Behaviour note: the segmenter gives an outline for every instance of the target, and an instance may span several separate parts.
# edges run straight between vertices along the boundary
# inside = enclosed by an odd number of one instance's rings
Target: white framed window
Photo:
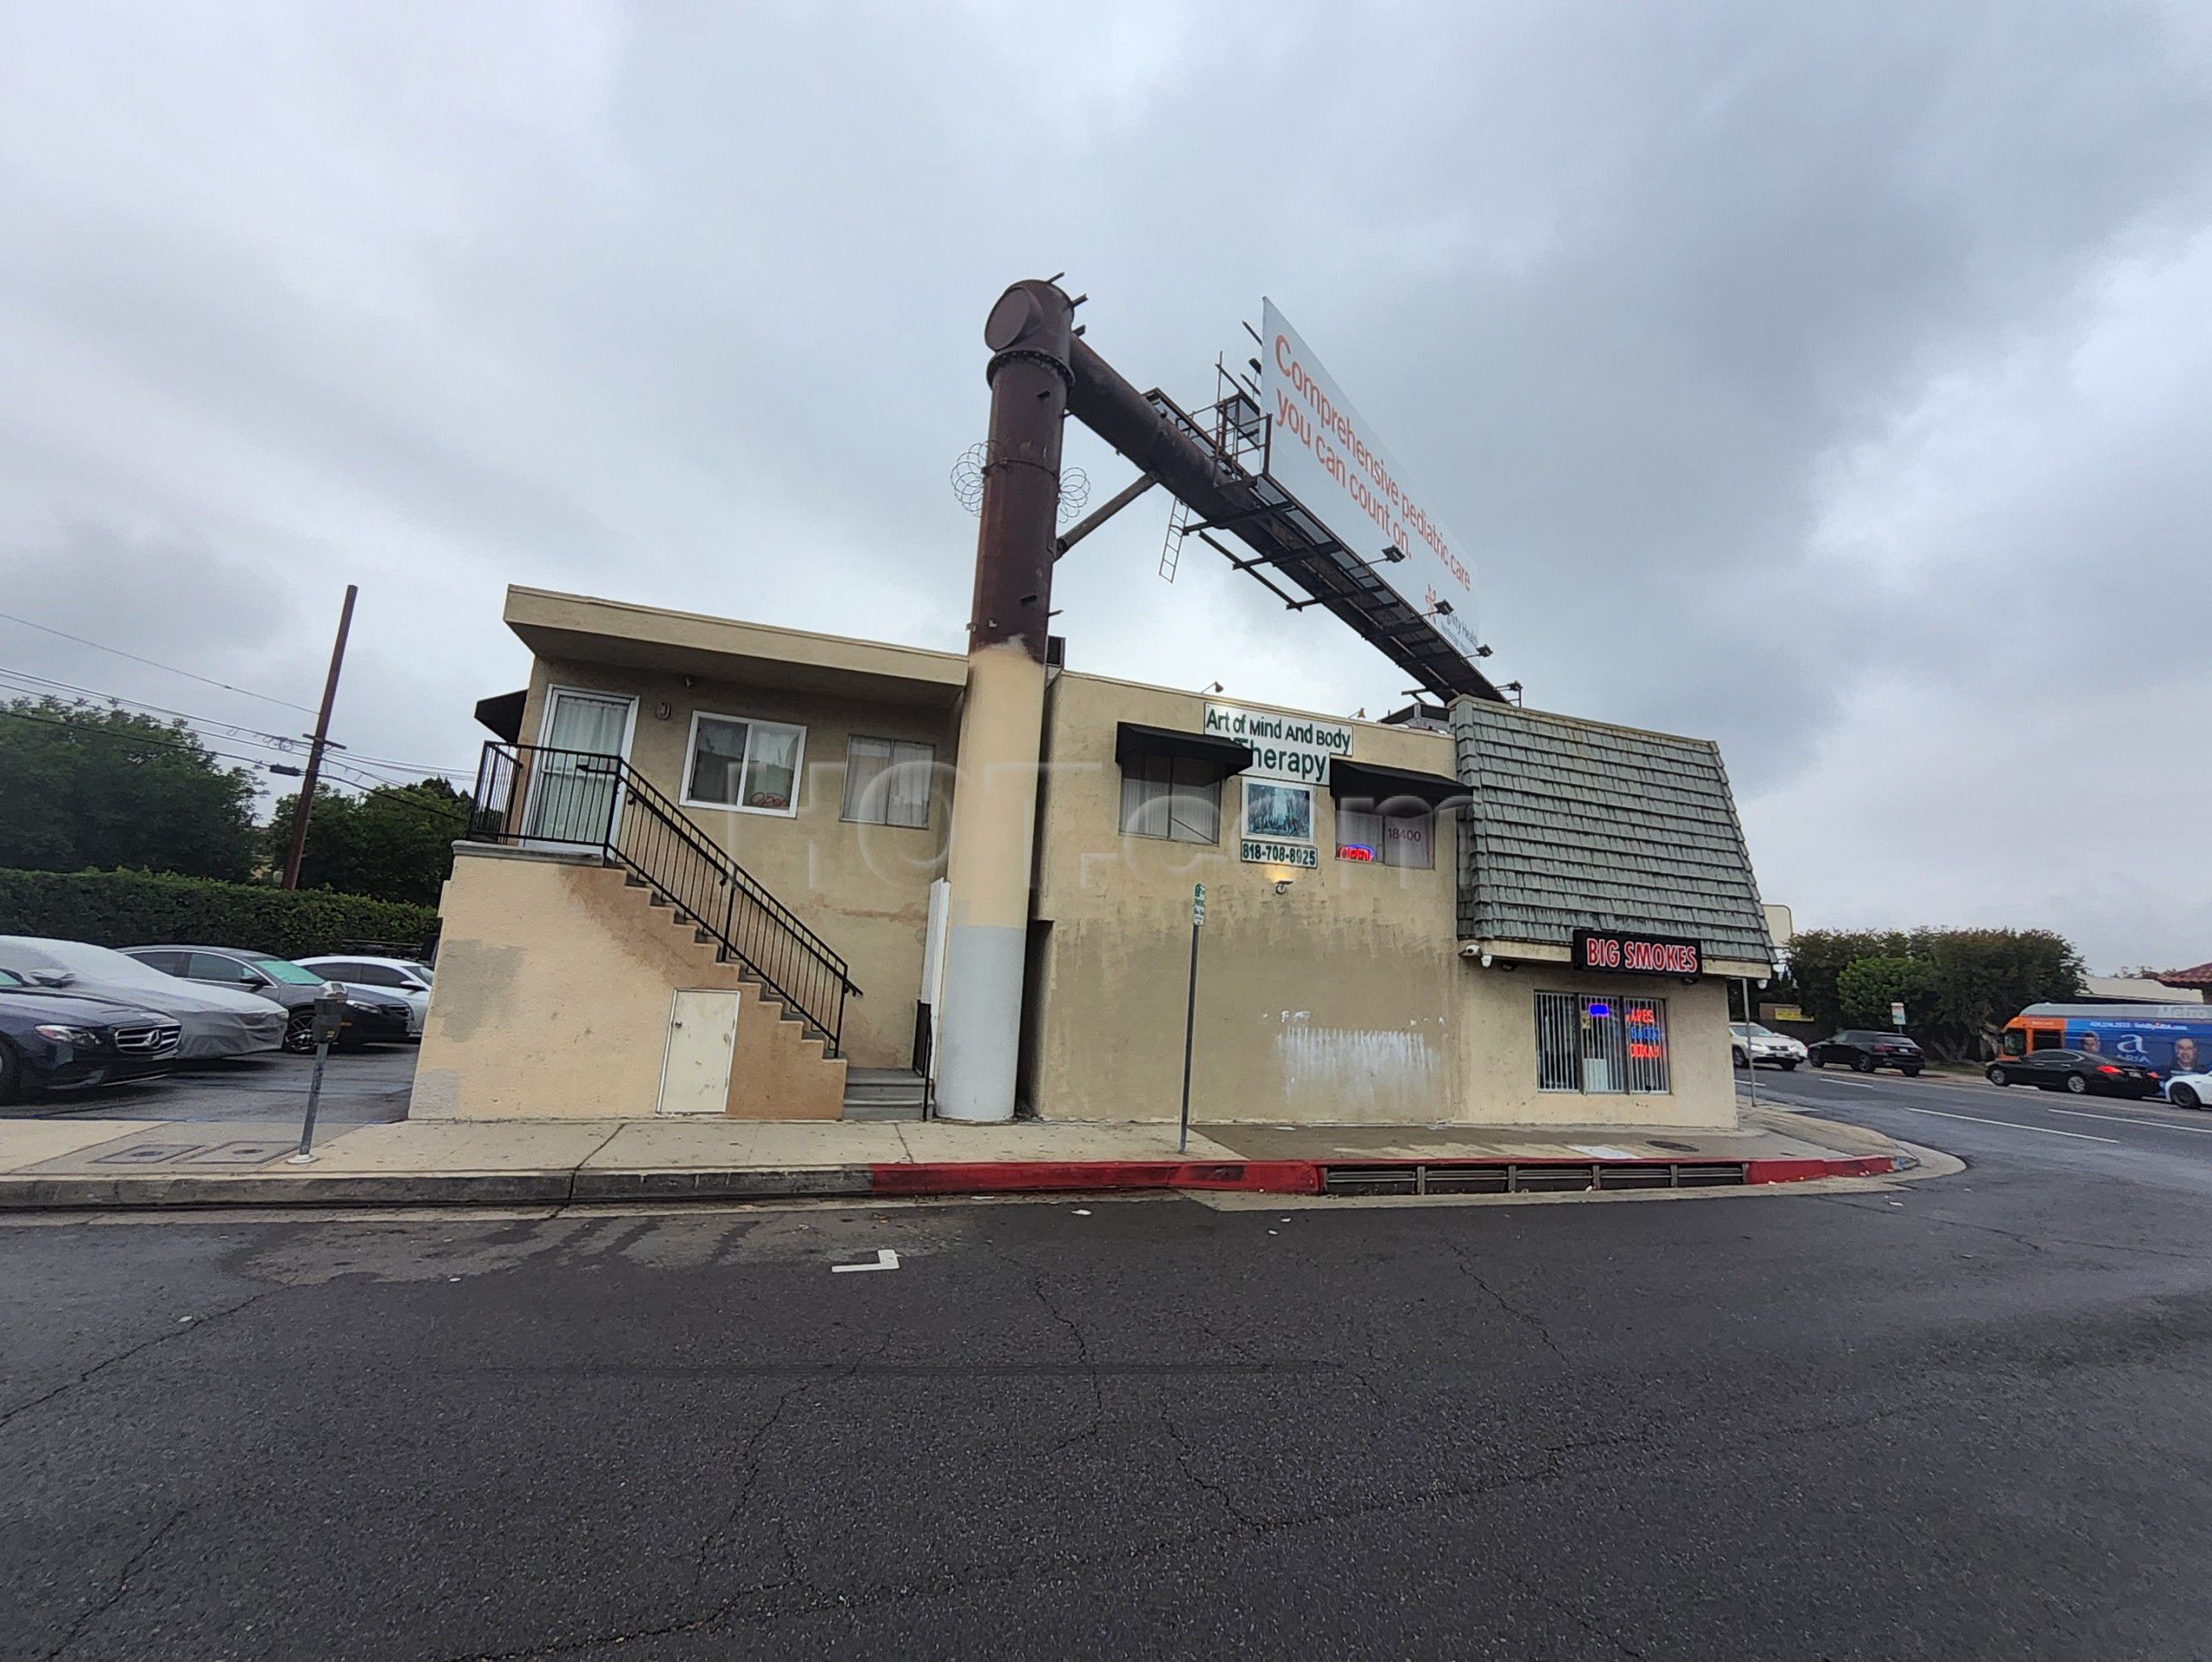
[[[1313,787],[1275,780],[1256,778],[1247,775],[1243,778],[1243,835],[1249,838],[1304,843],[1313,841]]]
[[[931,780],[934,766],[933,745],[854,735],[849,742],[841,818],[856,823],[926,830],[929,824]]]
[[[1219,837],[1221,770],[1217,764],[1189,758],[1144,755],[1132,757],[1122,769],[1120,825],[1122,834],[1205,844],[1217,844]]]
[[[1411,812],[1384,812],[1379,809],[1351,809],[1339,800],[1336,813],[1337,854],[1339,859],[1406,869],[1433,869],[1438,815],[1426,806]]]
[[[1591,996],[1540,991],[1535,995],[1538,1086],[1541,1091],[1605,1094],[1667,1094],[1671,1091],[1670,1054],[1665,1000],[1630,996]]]
[[[693,715],[685,767],[683,804],[688,806],[793,816],[797,811],[798,784],[803,767],[805,730],[803,727],[702,711]]]

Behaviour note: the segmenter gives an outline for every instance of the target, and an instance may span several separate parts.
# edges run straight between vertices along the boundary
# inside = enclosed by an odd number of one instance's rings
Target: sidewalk
[[[737,1121],[402,1122],[344,1129],[319,1142],[312,1165],[289,1163],[295,1143],[259,1123],[58,1120],[0,1120],[0,1209],[198,1206],[558,1205],[644,1200],[1198,1189],[1308,1194],[1470,1193],[1716,1187],[1881,1175],[1913,1163],[1899,1146],[1856,1127],[1758,1110],[1734,1133],[1560,1128],[1211,1125],[1192,1133],[1187,1152],[1178,1152],[1174,1128],[1148,1124],[762,1123]]]

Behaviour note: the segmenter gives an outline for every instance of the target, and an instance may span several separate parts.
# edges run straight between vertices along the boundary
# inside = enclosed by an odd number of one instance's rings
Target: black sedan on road
[[[2032,1085],[2046,1090],[2064,1090],[2075,1094],[2094,1093],[2139,1098],[2158,1095],[2161,1086],[2158,1076],[2149,1069],[2102,1055],[2054,1047],[2022,1055],[2005,1057],[1987,1066],[1985,1076],[1995,1086]]]
[[[256,995],[284,1006],[289,1015],[282,1045],[286,1051],[302,1054],[313,1050],[312,1004],[327,978],[274,955],[239,949],[197,946],[164,945],[124,948],[125,955],[156,970],[188,980]],[[409,1009],[404,1001],[363,988],[348,988],[338,1046],[347,1048],[368,1043],[404,1041],[409,1037]]]
[[[1916,1042],[1900,1034],[1872,1030],[1844,1030],[1808,1048],[1808,1063],[1816,1070],[1833,1064],[1845,1064],[1861,1073],[1872,1073],[1882,1067],[1895,1067],[1907,1076],[1917,1075],[1923,1069],[1925,1056]]]
[[[171,1068],[180,1047],[182,1027],[176,1018],[99,998],[40,988],[13,971],[0,969],[0,1104],[13,1102],[27,1091],[95,1085],[165,1073]]]

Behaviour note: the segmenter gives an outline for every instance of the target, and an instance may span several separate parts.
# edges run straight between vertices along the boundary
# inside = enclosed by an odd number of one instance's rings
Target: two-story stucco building
[[[471,837],[457,848],[411,1111],[421,1117],[838,1116],[935,1068],[947,997],[946,939],[960,900],[945,878],[957,804],[969,793],[964,835],[1028,863],[1017,985],[1003,984],[1016,1104],[1046,1119],[1173,1120],[1180,1105],[1186,1001],[1193,1012],[1192,1118],[1204,1122],[1729,1125],[1736,1112],[1726,1028],[1728,977],[1766,978],[1772,952],[1725,773],[1713,745],[1465,697],[1376,723],[1260,706],[1046,666],[1034,788],[1011,792],[962,752],[974,659],[515,588],[505,621],[534,655],[528,690],[479,708],[500,736],[486,747]],[[1189,977],[1195,886],[1206,891],[1194,1003]],[[982,793],[1020,806],[977,826]]]

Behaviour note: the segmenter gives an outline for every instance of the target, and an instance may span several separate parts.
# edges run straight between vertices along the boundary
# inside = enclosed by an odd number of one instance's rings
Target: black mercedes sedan
[[[1815,1070],[1836,1063],[1847,1064],[1862,1073],[1885,1067],[1895,1067],[1908,1077],[1920,1073],[1924,1064],[1924,1054],[1916,1042],[1901,1034],[1878,1030],[1844,1030],[1808,1048],[1808,1060]]]
[[[108,1083],[168,1073],[180,1048],[181,1025],[175,1018],[104,999],[41,989],[10,971],[0,970],[0,1105],[15,1101],[26,1092]]]
[[[2159,1076],[2152,1070],[2105,1055],[2053,1047],[1999,1060],[1987,1066],[1985,1076],[1995,1086],[2031,1085],[2047,1090],[2064,1090],[2075,1094],[2099,1094],[2139,1098],[2158,1095],[2162,1088]]]

